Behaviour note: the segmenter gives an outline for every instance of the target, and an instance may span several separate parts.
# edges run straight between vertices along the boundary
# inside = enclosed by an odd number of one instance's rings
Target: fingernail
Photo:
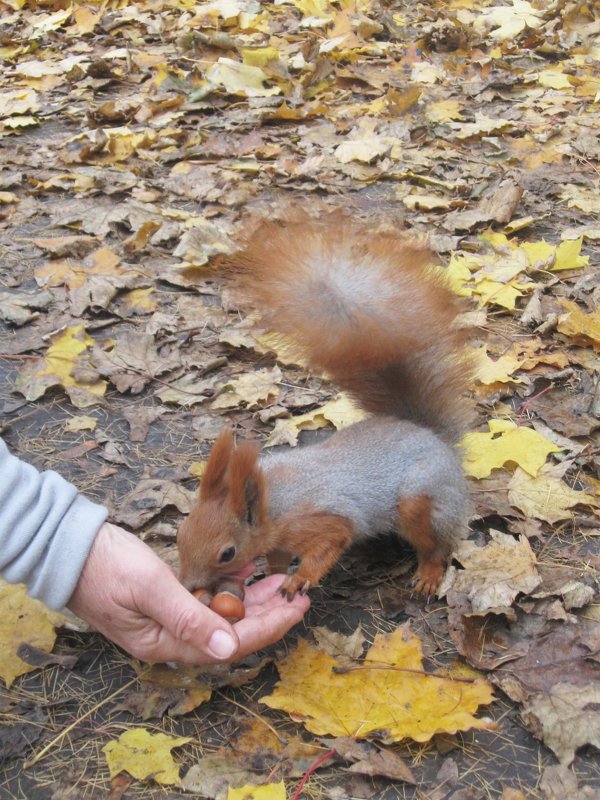
[[[230,634],[223,630],[216,630],[209,639],[208,646],[209,650],[215,657],[223,659],[231,656],[235,651],[237,646]]]

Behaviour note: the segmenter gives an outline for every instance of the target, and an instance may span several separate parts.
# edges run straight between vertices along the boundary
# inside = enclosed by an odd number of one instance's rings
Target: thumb
[[[161,640],[156,643],[156,658],[159,653],[164,654],[164,660],[173,660],[199,664],[217,661],[227,661],[232,659],[238,651],[240,644],[237,634],[228,622],[200,602],[180,584],[170,571],[163,579],[156,591],[146,592],[139,611],[154,619],[163,627],[159,635]]]

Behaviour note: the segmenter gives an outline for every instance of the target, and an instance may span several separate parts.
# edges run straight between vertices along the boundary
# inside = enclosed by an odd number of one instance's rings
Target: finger
[[[273,607],[268,606],[260,613],[249,615],[233,626],[238,635],[240,644],[239,649],[236,654],[236,660],[256,650],[266,647],[282,638],[285,633],[294,625],[300,622],[310,605],[310,601],[305,597],[297,596],[291,603],[277,595],[272,601]]]
[[[266,577],[246,588],[246,605],[257,604],[261,604],[271,599],[275,595],[279,595],[278,591],[287,576],[282,574],[274,574]]]
[[[140,612],[157,621],[163,628],[160,645],[166,650],[168,642],[175,650],[166,656],[166,660],[189,660],[208,656],[213,661],[228,661],[237,653],[239,645],[238,637],[232,626],[191,595],[167,569],[146,594],[139,608]]]

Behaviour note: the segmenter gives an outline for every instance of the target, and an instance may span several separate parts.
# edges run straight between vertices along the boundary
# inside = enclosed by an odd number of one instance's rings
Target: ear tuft
[[[229,478],[230,494],[233,510],[240,520],[254,526],[262,520],[265,500],[265,486],[264,477],[258,462],[260,447],[257,442],[246,441],[241,443],[235,450],[229,464]]]
[[[211,451],[204,474],[202,478],[200,490],[200,497],[204,500],[221,496],[227,491],[227,486],[225,478],[232,456],[234,449],[233,431],[230,429],[224,429],[220,433],[215,442]]]

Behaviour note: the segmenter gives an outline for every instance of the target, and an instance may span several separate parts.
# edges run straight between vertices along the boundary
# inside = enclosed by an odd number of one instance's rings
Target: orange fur
[[[418,565],[414,580],[415,589],[426,594],[435,594],[442,579],[445,569],[445,561],[448,554],[434,534],[431,525],[431,499],[425,496],[416,496],[402,500],[398,504],[399,524],[399,532],[402,538],[406,539],[417,551]]]

